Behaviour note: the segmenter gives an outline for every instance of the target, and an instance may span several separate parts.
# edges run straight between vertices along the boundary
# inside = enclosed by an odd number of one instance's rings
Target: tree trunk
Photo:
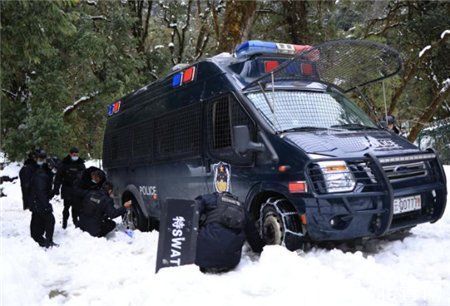
[[[234,47],[239,43],[240,43],[243,36],[245,30],[251,17],[255,12],[257,5],[256,1],[244,1],[230,0],[232,1],[227,1],[226,6],[222,29],[219,40],[218,51],[221,52],[232,52]]]
[[[289,35],[291,39],[290,43],[297,44],[304,44],[308,43],[308,35],[307,12],[307,1],[289,1],[282,1],[285,18],[288,28]]]

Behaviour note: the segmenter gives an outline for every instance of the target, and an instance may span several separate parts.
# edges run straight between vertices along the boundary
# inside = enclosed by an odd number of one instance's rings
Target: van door
[[[205,159],[206,167],[206,181],[209,192],[219,191],[218,188],[224,188],[238,196],[241,201],[245,200],[249,189],[254,183],[255,179],[253,176],[254,166],[254,154],[249,154],[244,157],[235,153],[232,147],[232,130],[235,125],[248,125],[253,139],[256,137],[256,127],[254,123],[240,104],[234,94],[229,93],[209,100],[205,102],[206,114],[206,139],[207,155]]]
[[[206,186],[204,179],[205,175],[205,168],[202,159],[202,115],[202,102],[197,102],[164,114],[155,118],[154,131],[154,156],[152,169],[157,190],[161,201],[163,202],[168,198],[177,198],[193,200],[199,195],[207,193]]]

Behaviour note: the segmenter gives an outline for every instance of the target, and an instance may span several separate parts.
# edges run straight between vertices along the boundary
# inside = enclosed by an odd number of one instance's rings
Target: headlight
[[[355,178],[352,173],[348,168],[345,161],[324,161],[322,162],[318,162],[319,167],[320,167],[323,174],[324,178],[325,185],[327,192],[331,193],[338,192],[348,192],[353,190],[356,184]]]

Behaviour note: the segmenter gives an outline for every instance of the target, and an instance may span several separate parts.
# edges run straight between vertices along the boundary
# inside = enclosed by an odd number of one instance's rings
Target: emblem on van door
[[[214,187],[217,192],[221,193],[226,192],[230,192],[231,188],[230,182],[231,176],[231,168],[229,164],[221,162],[218,163],[213,165],[214,175]]]

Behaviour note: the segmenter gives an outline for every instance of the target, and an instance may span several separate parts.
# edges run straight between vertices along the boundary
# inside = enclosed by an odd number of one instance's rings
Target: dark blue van
[[[267,244],[282,244],[293,250],[306,241],[340,241],[383,236],[427,222],[435,222],[442,217],[446,203],[446,178],[437,154],[431,149],[424,151],[375,122],[343,94],[357,91],[367,84],[380,81],[397,73],[402,68],[399,54],[387,46],[365,41],[344,40],[325,43],[314,47],[256,41],[245,42],[236,48],[235,54],[222,54],[176,70],[166,77],[128,95],[110,105],[104,140],[104,166],[115,187],[117,205],[131,199],[135,202],[132,219],[134,226],[141,230],[157,229],[161,208],[167,198],[195,199],[199,194],[229,191],[238,196],[256,220],[262,236]]]

